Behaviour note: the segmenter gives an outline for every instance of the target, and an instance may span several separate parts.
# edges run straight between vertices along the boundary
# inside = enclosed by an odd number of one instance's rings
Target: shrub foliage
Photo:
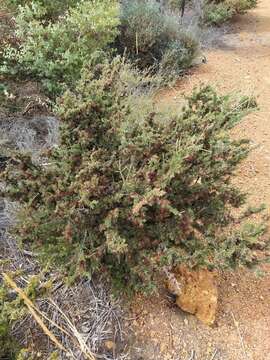
[[[3,0],[3,4],[8,8],[16,12],[19,8],[20,7],[29,6],[34,7],[38,7],[43,9],[43,16],[41,16],[45,19],[56,19],[59,15],[63,15],[65,11],[66,11],[71,7],[73,7],[77,5],[80,0],[33,0]]]
[[[22,299],[10,286],[6,281],[5,274],[1,273],[0,294],[0,359],[6,360],[4,359],[12,360],[35,359],[38,357],[32,357],[27,350],[21,349],[20,345],[12,334],[12,330],[14,330],[16,322],[22,321],[28,313],[27,307]],[[23,292],[31,301],[35,301],[36,298],[41,297],[45,294],[47,294],[51,284],[47,282],[43,284],[40,283],[40,276],[28,276],[27,286],[23,287]],[[9,277],[15,278],[22,274],[18,271],[13,271],[15,272],[9,273]]]
[[[112,62],[86,68],[75,90],[66,92],[59,103],[59,115],[62,121],[60,146],[49,151],[45,165],[36,164],[28,154],[16,154],[1,178],[6,182],[5,196],[21,203],[20,220],[14,231],[21,240],[33,243],[38,248],[54,263],[63,264],[74,275],[87,271],[91,274],[99,270],[125,285],[148,284],[154,270],[162,264],[187,263],[190,267],[199,266],[218,267],[235,265],[239,263],[250,264],[255,260],[252,249],[255,243],[245,239],[220,237],[216,234],[230,221],[230,208],[240,206],[244,197],[229,181],[237,164],[247,155],[248,145],[246,141],[230,140],[228,131],[254,103],[245,98],[237,104],[233,104],[228,97],[219,96],[209,87],[196,90],[187,100],[187,104],[179,114],[160,112],[147,95],[139,95],[140,75],[117,58]]]
[[[117,43],[120,52],[128,56],[139,65],[140,68],[152,67],[156,70],[162,69],[162,71],[172,76],[181,74],[185,69],[189,67],[196,56],[198,51],[198,44],[194,37],[182,28],[179,24],[179,19],[171,14],[169,15],[162,11],[159,3],[155,0],[125,0],[121,6],[120,17],[120,32]]]
[[[235,15],[239,13],[242,13],[256,6],[257,4],[257,0],[207,0],[205,4],[204,11],[204,21],[209,24],[213,24],[217,25],[222,23],[230,19]]]
[[[56,8],[60,6],[61,2],[50,2],[45,6],[42,1],[36,3],[32,2],[23,6],[19,7],[18,13],[16,17],[16,27],[15,34],[19,43],[17,47],[11,46],[6,46],[3,56],[5,61],[1,68],[2,72],[13,73],[15,72],[22,73],[26,76],[33,76],[39,79],[51,94],[57,94],[62,90],[65,85],[71,85],[79,78],[81,69],[95,51],[106,49],[114,40],[118,32],[117,28],[119,23],[118,12],[118,5],[117,1],[111,0],[88,0],[78,2],[77,6],[69,7],[67,12],[57,19],[44,21],[44,16],[49,16],[51,9],[50,4]]]
[[[80,76],[80,72],[84,65],[88,63],[93,53],[99,50],[112,54],[115,50],[135,61],[140,68],[151,68],[155,71],[161,70],[164,79],[170,80],[175,78],[191,65],[198,52],[198,43],[194,38],[180,27],[178,18],[172,14],[166,15],[161,9],[161,5],[155,0],[125,0],[121,4],[116,0],[87,0],[51,1],[5,0],[6,4],[15,11],[15,26],[13,38],[14,41],[2,47],[0,51],[1,62],[0,73],[4,74],[30,76],[39,80],[44,86],[47,92],[53,97],[62,93],[66,87],[73,86]]]

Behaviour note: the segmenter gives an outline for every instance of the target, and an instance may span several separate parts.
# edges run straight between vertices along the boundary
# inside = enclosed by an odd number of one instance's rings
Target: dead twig
[[[86,357],[87,359],[91,360],[95,360],[95,358],[93,354],[89,348],[79,332],[75,326],[66,315],[52,299],[50,299],[51,304],[56,308],[58,312],[62,315],[66,322],[68,326],[76,338],[80,346],[80,348],[82,352]]]
[[[174,333],[173,335],[174,330],[171,320],[170,321],[169,326],[170,324],[169,337],[169,341],[171,350],[175,349],[174,348],[174,339],[173,337]]]
[[[215,360],[218,353],[218,349],[216,349],[210,359],[211,360]]]
[[[241,334],[240,327],[239,329],[239,324],[236,320],[233,312],[231,312],[232,317],[234,322],[235,328],[236,326],[237,331],[240,341],[241,346],[246,360],[247,358],[248,360],[248,358],[245,345],[243,338]]]
[[[187,360],[196,360],[196,355],[195,350],[192,350],[190,358]]]
[[[31,314],[43,331],[59,349],[64,352],[69,353],[65,348],[57,339],[51,331],[49,330],[40,317],[37,313],[35,305],[32,302],[27,296],[6,273],[3,273],[3,277],[6,282],[11,288],[17,292],[19,296],[24,302],[28,309]]]

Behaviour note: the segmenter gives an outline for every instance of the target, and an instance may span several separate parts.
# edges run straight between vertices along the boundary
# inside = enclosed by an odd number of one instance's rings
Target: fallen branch
[[[28,309],[31,314],[43,331],[59,349],[64,352],[69,353],[64,347],[57,339],[51,331],[49,330],[40,317],[37,313],[35,305],[33,303],[27,296],[22,289],[20,289],[12,279],[5,273],[3,273],[3,277],[5,281],[11,288],[17,292],[19,296],[24,302]]]

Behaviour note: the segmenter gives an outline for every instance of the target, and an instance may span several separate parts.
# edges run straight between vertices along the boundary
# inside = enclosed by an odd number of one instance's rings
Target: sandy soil
[[[265,266],[266,275],[262,278],[257,277],[252,273],[240,271],[235,274],[224,274],[220,280],[220,303],[216,326],[212,328],[204,326],[192,316],[182,313],[179,309],[174,307],[172,300],[161,294],[148,300],[142,299],[137,299],[133,311],[136,318],[133,322],[138,340],[138,348],[132,359],[159,360],[270,360],[270,267]],[[249,202],[253,205],[265,203],[269,209],[270,199],[270,63],[270,0],[260,0],[257,8],[246,15],[238,17],[233,24],[231,31],[219,39],[215,48],[206,52],[207,63],[193,70],[191,75],[180,81],[175,89],[162,93],[160,97],[161,101],[168,103],[181,101],[182,94],[191,92],[193,87],[202,83],[214,85],[219,92],[226,93],[230,92],[248,94],[253,94],[257,97],[259,105],[259,111],[248,115],[244,120],[234,131],[234,137],[249,137],[256,147],[239,169],[235,182],[249,194]]]

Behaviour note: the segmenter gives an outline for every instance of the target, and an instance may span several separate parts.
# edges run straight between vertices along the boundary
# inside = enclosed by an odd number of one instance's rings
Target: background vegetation
[[[235,15],[246,11],[256,6],[258,0],[206,0],[204,8],[203,21],[208,24],[218,25],[230,19]]]
[[[198,44],[192,35],[183,29],[179,24],[179,18],[163,11],[160,4],[154,0],[146,1],[136,0],[134,1],[124,1],[120,13],[120,33],[117,40],[118,47],[121,54],[125,54],[141,68],[151,67],[153,70],[162,72],[164,76],[172,78],[180,75],[186,69],[190,67],[198,52]]]
[[[54,97],[64,91],[65,86],[72,86],[79,78],[82,67],[89,62],[94,51],[105,51],[111,57],[113,51],[130,58],[142,69],[147,68],[154,72],[161,70],[164,79],[172,78],[182,73],[186,68],[190,67],[198,52],[198,42],[181,27],[176,17],[166,15],[161,10],[159,3],[154,0],[145,0],[125,1],[120,5],[114,0],[79,1],[62,2],[24,2],[18,7],[14,32],[16,43],[11,45],[7,44],[2,51],[3,64],[0,69],[3,74],[19,75],[35,77],[42,83],[47,93]]]
[[[112,43],[118,31],[117,28],[119,23],[118,16],[118,5],[116,1],[104,0],[102,1],[87,1],[79,2],[77,6],[69,8],[67,12],[56,18],[45,21],[43,16],[49,16],[52,6],[56,7],[56,11],[60,11],[58,2],[53,5],[50,2],[45,4],[32,2],[20,7],[16,17],[15,34],[17,41],[17,46],[13,46],[7,45],[3,52],[4,63],[1,67],[2,73],[9,73],[31,77],[39,79],[47,91],[53,96],[59,94],[67,84],[71,86],[79,77],[82,66],[89,61],[92,53],[98,50],[104,49]]]

